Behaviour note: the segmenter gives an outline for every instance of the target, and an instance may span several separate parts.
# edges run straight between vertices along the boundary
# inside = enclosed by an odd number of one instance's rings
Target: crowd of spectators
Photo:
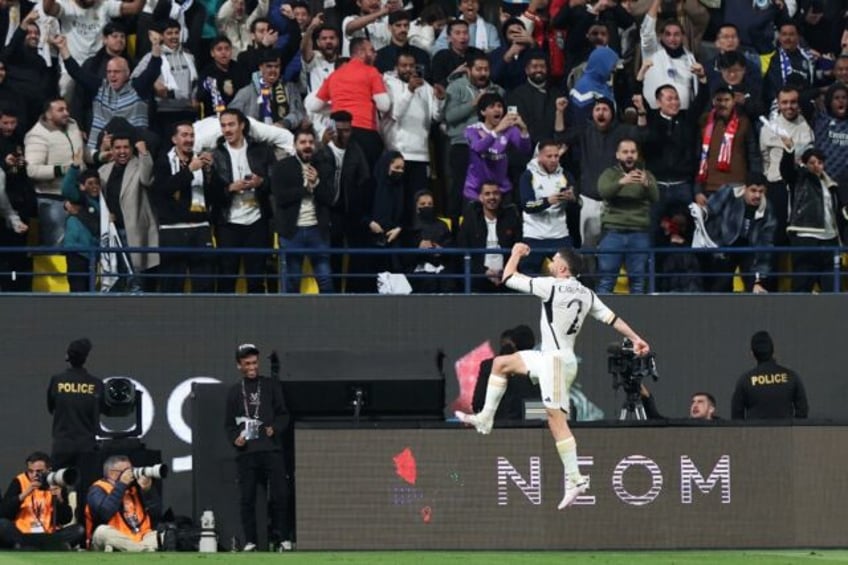
[[[758,247],[758,253],[688,254],[679,250],[655,255],[660,291],[728,291],[737,268],[749,291],[772,291],[784,259],[792,259],[794,291],[834,290],[832,246],[839,246],[848,216],[848,33],[843,4],[819,0],[534,0],[519,2],[334,0],[5,0],[0,6],[0,206],[2,247],[65,247],[70,290],[90,292],[98,268],[101,286],[118,276],[118,290],[182,292],[189,278],[192,292],[233,292],[242,271],[250,293],[278,291],[274,247],[306,250],[321,292],[373,292],[378,271],[408,272],[416,291],[441,292],[456,289],[462,259],[451,254],[342,254],[339,249],[440,249],[459,245],[481,249],[471,262],[475,291],[500,292],[501,250],[525,240],[534,251],[532,267],[540,270],[545,250],[570,245],[599,253],[589,278],[599,292],[612,292],[621,266],[628,272],[630,293],[645,292],[650,247],[689,247],[701,224],[706,238],[721,247]],[[32,253],[0,253],[2,290],[31,290]],[[298,292],[304,255],[288,255],[286,289]],[[98,264],[86,249],[102,243],[147,250],[110,254]],[[768,248],[791,245],[800,249],[783,258]]]

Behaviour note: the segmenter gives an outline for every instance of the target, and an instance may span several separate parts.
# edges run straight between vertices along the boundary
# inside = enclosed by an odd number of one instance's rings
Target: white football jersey
[[[542,352],[561,350],[572,350],[578,334],[587,315],[591,315],[595,319],[606,324],[613,324],[617,317],[598,297],[595,292],[581,284],[576,278],[532,277],[517,273],[506,280],[506,286],[514,290],[538,296],[542,301],[540,326]]]

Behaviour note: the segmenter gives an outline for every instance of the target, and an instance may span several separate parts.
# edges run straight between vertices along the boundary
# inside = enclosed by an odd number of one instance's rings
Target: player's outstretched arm
[[[527,244],[519,242],[515,244],[512,249],[511,255],[504,268],[502,279],[503,283],[510,277],[518,272],[518,267],[522,258],[530,254],[531,250]]]
[[[631,340],[633,344],[634,352],[639,356],[643,356],[650,353],[650,345],[643,339],[621,318],[616,318],[616,319],[612,327],[624,336]]]

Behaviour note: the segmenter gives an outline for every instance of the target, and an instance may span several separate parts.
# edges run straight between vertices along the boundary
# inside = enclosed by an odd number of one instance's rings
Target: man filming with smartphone
[[[539,273],[544,259],[550,252],[546,253],[543,249],[571,248],[574,244],[566,222],[568,204],[576,202],[573,176],[560,166],[561,147],[555,140],[544,140],[539,143],[537,156],[529,162],[519,181],[519,191],[523,222],[524,242],[534,251],[525,260],[526,271],[534,275]]]

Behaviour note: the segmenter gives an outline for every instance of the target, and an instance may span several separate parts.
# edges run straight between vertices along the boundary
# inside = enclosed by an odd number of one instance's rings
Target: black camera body
[[[624,338],[621,343],[613,343],[608,346],[607,350],[609,354],[608,363],[608,370],[612,377],[614,390],[621,388],[629,395],[639,395],[643,378],[650,377],[656,382],[659,377],[657,370],[655,354],[651,353],[641,357],[636,354],[631,340]]]

